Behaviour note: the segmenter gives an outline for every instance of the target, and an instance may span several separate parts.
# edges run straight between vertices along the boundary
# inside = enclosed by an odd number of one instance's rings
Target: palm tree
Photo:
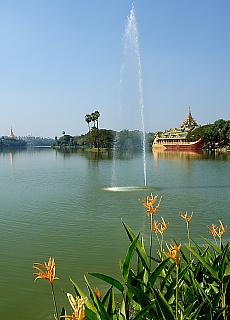
[[[99,111],[95,111],[94,114],[95,119],[97,123],[97,130],[99,126],[98,125],[98,119],[100,116],[100,115]]]
[[[85,121],[87,122],[88,126],[88,131],[90,134],[90,125],[89,125],[92,120],[92,115],[88,114],[86,114],[85,117]]]
[[[94,112],[92,113],[91,114],[91,119],[94,123],[94,127],[95,127],[96,115]]]

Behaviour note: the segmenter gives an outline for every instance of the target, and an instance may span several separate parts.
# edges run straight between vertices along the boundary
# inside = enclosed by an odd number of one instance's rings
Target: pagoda
[[[182,123],[180,127],[176,128],[171,128],[168,130],[163,131],[165,132],[157,132],[155,136],[155,138],[152,145],[152,149],[157,150],[155,149],[177,150],[195,150],[202,149],[204,145],[204,140],[205,139],[201,138],[196,141],[188,141],[187,137],[189,132],[190,132],[199,126],[196,121],[192,116],[191,111],[189,106],[188,113],[188,115],[184,121]]]
[[[6,136],[10,139],[17,139],[17,138],[14,134],[11,126],[9,134]]]

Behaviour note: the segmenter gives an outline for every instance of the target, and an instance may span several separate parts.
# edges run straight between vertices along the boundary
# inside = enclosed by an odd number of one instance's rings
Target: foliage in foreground
[[[215,243],[204,238],[205,245],[200,246],[190,238],[189,226],[193,214],[180,213],[181,217],[185,220],[188,234],[188,244],[180,245],[175,239],[169,246],[166,242],[166,251],[163,247],[163,241],[164,233],[168,226],[163,217],[161,222],[153,221],[153,217],[160,205],[162,198],[155,207],[156,197],[151,196],[141,203],[146,207],[150,220],[150,243],[149,254],[147,254],[143,239],[140,234],[135,235],[129,227],[123,222],[124,228],[130,241],[130,245],[125,256],[124,260],[120,261],[121,281],[107,275],[99,273],[89,273],[84,279],[88,290],[87,294],[71,279],[76,298],[68,292],[67,296],[73,311],[73,315],[67,315],[64,307],[59,314],[56,303],[53,285],[53,281],[58,279],[55,275],[55,264],[54,259],[50,258],[47,264],[35,264],[36,278],[42,278],[50,281],[55,310],[54,319],[68,319],[79,320],[83,319],[100,320],[112,320],[165,319],[169,320],[178,319],[228,319],[230,312],[230,257],[229,242],[223,246],[222,237],[226,230],[221,221],[219,226],[214,225],[208,226],[210,232],[213,236]],[[108,285],[108,290],[102,297],[99,290],[91,287],[88,277],[94,277]],[[157,237],[159,244],[159,249],[155,258],[152,252],[152,239],[154,232]],[[117,293],[121,296],[120,302],[116,301]],[[219,243],[215,242],[218,237]]]

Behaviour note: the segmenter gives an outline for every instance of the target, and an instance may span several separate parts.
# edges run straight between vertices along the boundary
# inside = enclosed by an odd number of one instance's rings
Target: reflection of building
[[[153,156],[154,160],[158,160],[162,159],[173,160],[177,159],[178,160],[187,160],[202,159],[206,154],[203,150],[195,151],[184,151],[186,152],[180,151],[169,151],[169,152],[166,150],[153,150]]]
[[[157,132],[155,138],[153,142],[152,149],[155,150],[161,149],[162,150],[191,150],[193,151],[198,150],[203,148],[204,144],[204,143],[203,139],[200,139],[194,142],[189,142],[187,138],[188,133],[198,127],[199,127],[195,120],[192,116],[191,113],[190,108],[189,106],[188,115],[186,119],[185,119],[179,128],[175,128],[167,130],[166,130],[162,133]]]
[[[10,139],[17,139],[17,138],[14,134],[12,130],[12,126],[10,129],[10,131],[7,137]]]

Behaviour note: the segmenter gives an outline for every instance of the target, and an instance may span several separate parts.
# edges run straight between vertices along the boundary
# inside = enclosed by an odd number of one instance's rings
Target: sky
[[[230,120],[230,0],[138,0],[134,1],[128,0],[0,0],[0,135],[7,135],[11,127],[16,136],[25,136],[60,137],[63,131],[71,135],[79,135],[87,133],[88,128],[84,116],[95,111],[100,111],[99,127],[104,129],[121,130],[140,130],[142,118],[145,132],[155,132],[179,126],[187,116],[189,105],[193,116],[200,126],[221,119]],[[132,52],[124,52],[126,25],[133,6],[135,14],[135,24],[138,34],[138,50],[141,74],[137,75],[141,78],[142,114],[140,112],[139,93],[132,67],[125,67],[125,76],[120,77],[125,64],[131,61]],[[123,121],[118,113],[122,109]],[[137,67],[133,61],[133,70]]]

